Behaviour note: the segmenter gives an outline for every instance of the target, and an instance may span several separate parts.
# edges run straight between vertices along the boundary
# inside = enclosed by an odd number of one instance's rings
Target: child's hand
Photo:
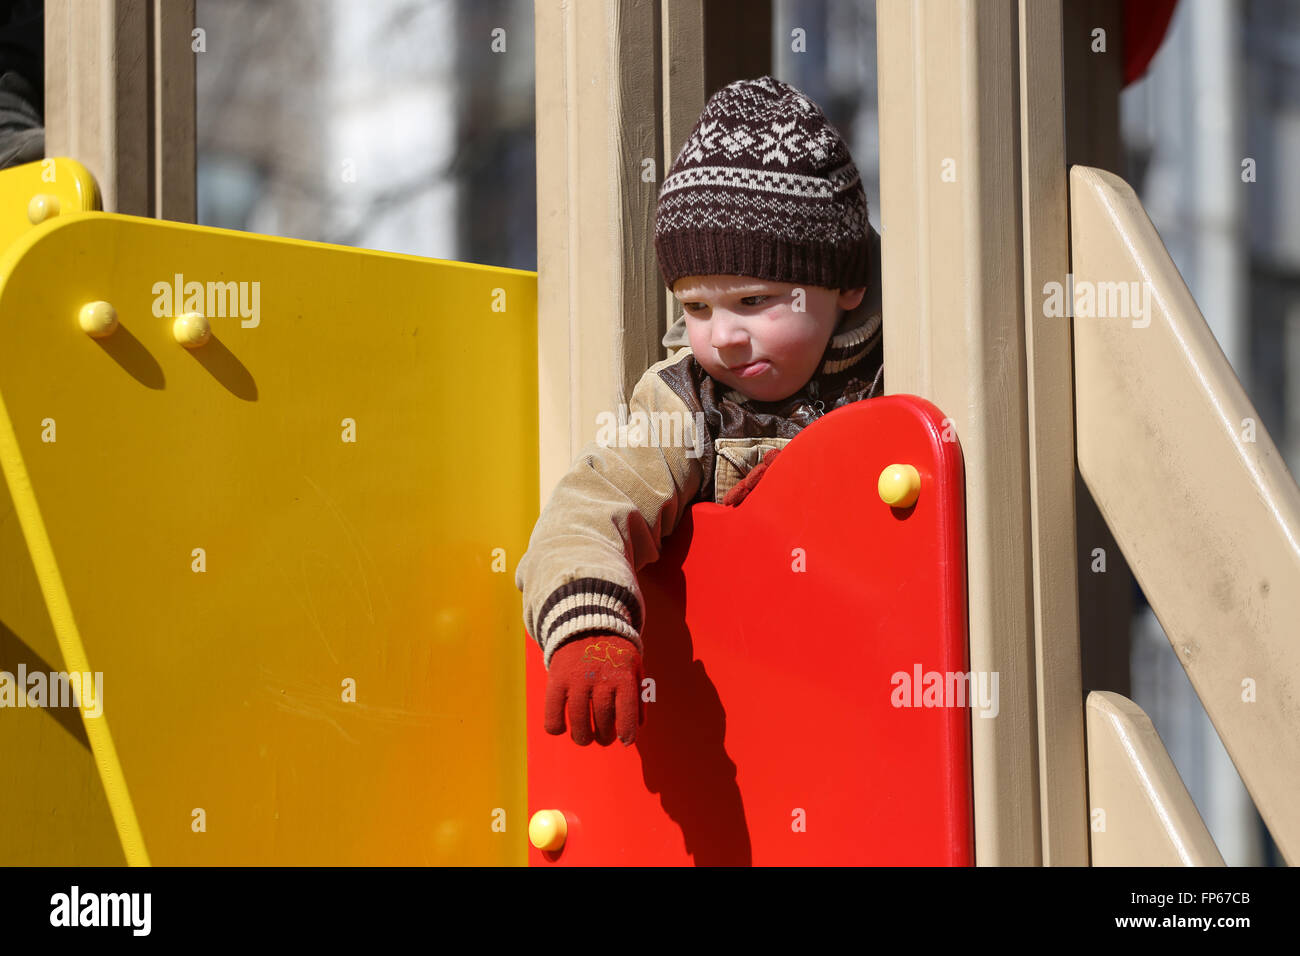
[[[564,734],[566,709],[572,739],[584,747],[594,739],[603,746],[611,744],[616,736],[628,746],[632,743],[644,714],[640,696],[642,669],[641,655],[631,641],[612,634],[593,634],[570,641],[553,653],[549,669],[545,703],[545,730],[552,735]]]
[[[765,454],[760,462],[756,465],[735,485],[728,491],[723,501],[723,506],[738,506],[753,489],[779,452],[779,449],[770,449]]]

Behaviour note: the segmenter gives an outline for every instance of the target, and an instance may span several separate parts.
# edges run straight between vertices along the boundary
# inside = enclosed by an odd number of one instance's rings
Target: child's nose
[[[711,343],[715,349],[721,350],[744,344],[747,334],[743,324],[734,316],[722,311],[715,311],[712,321],[711,330]]]

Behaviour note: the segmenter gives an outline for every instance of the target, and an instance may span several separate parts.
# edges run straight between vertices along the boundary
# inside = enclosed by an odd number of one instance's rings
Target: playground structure
[[[1150,721],[1120,694],[1081,694],[1078,579],[1074,469],[1077,464],[1288,863],[1300,852],[1297,620],[1300,615],[1300,493],[1129,186],[1109,172],[1064,161],[1065,14],[1058,3],[879,2],[886,396],[834,412],[799,434],[740,510],[700,504],[641,578],[648,597],[646,666],[657,690],[636,748],[582,748],[540,732],[540,656],[525,644],[512,574],[541,501],[628,380],[655,359],[665,317],[644,229],[655,198],[621,150],[645,137],[661,161],[705,102],[700,11],[669,4],[670,14],[537,3],[540,267],[537,274],[237,233],[145,217],[185,198],[186,168],[157,140],[158,174],[143,190],[116,151],[46,161],[0,174],[0,453],[8,501],[0,500],[0,670],[104,674],[97,702],[0,709],[2,861],[9,864],[688,863],[1222,864]],[[1046,316],[1041,289],[1070,273],[1076,289],[1139,289],[1150,308]],[[894,675],[970,673],[966,702],[897,699]],[[720,556],[738,549],[763,569],[741,588],[717,578]],[[876,482],[899,465],[914,468],[901,502]],[[663,115],[633,111],[650,81],[662,83]],[[117,76],[117,46],[77,82]],[[996,713],[973,705],[980,675],[997,690]],[[473,363],[491,350],[499,375],[483,390]],[[76,50],[79,27],[51,3],[52,17]],[[814,652],[776,658],[797,628]],[[776,701],[774,669],[795,689]],[[163,77],[176,56],[149,60]],[[661,52],[638,31],[665,35]]]

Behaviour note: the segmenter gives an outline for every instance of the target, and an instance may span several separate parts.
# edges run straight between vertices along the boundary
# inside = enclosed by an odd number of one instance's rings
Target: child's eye
[[[760,305],[772,296],[768,295],[755,295],[744,297],[740,301],[743,305],[752,307]],[[687,302],[683,304],[683,309],[688,312],[697,313],[704,311],[708,308],[707,304],[695,302]]]

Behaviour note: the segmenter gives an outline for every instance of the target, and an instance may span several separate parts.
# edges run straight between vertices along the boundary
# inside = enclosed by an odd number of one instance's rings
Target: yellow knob
[[[119,325],[115,310],[110,303],[103,301],[94,301],[83,305],[79,313],[79,323],[84,332],[95,338],[103,338],[113,333]]]
[[[530,820],[528,831],[530,841],[534,847],[544,851],[556,851],[563,847],[567,834],[567,822],[562,812],[557,810],[542,810],[535,813]]]
[[[38,224],[51,217],[58,215],[60,206],[57,196],[46,194],[38,194],[33,196],[29,202],[27,213],[30,223]]]
[[[183,314],[176,318],[173,324],[173,334],[177,342],[190,349],[197,348],[207,343],[211,336],[209,321],[199,313],[190,312]]]
[[[878,483],[879,495],[884,502],[894,507],[906,508],[914,504],[918,497],[921,483],[919,474],[914,466],[906,464],[891,464],[881,472]]]

